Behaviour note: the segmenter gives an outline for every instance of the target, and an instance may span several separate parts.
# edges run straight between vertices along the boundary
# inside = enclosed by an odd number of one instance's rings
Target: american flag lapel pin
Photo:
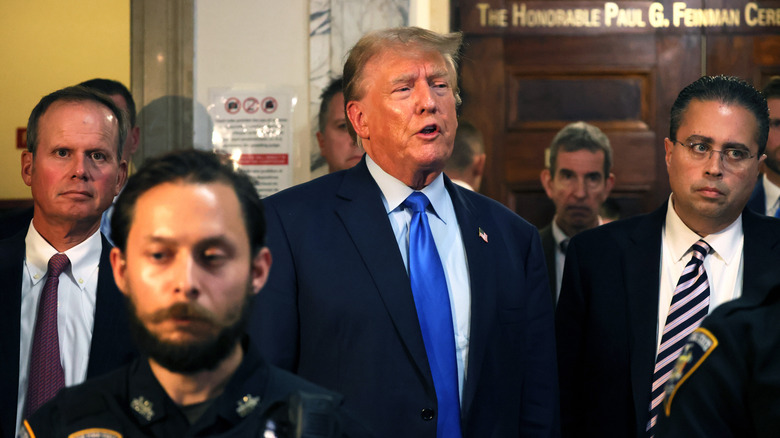
[[[480,226],[478,229],[478,234],[481,239],[486,243],[488,242],[488,237],[487,233],[484,232]]]

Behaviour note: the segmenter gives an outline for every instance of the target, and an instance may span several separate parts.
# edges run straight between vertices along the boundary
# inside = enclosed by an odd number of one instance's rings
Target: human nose
[[[185,255],[179,255],[172,269],[174,286],[174,294],[183,299],[192,299],[197,297],[199,293],[199,288],[197,282],[197,265],[192,257]]]
[[[585,181],[581,178],[577,178],[574,183],[574,185],[572,193],[575,198],[581,199],[587,197],[587,189]]]
[[[706,166],[705,170],[707,174],[711,175],[718,176],[722,175],[723,171],[724,164],[723,157],[723,151],[719,150],[711,149],[709,156],[706,161]],[[719,153],[716,155],[715,153]]]
[[[430,85],[426,83],[422,86],[418,86],[414,89],[417,95],[420,115],[425,112],[435,113],[437,110],[437,105],[433,89]]]
[[[72,178],[85,180],[89,180],[90,173],[88,168],[89,164],[85,156],[78,154],[76,154],[73,161]]]

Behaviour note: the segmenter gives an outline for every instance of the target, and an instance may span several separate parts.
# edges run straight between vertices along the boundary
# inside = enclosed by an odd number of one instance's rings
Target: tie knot
[[[71,262],[65,254],[58,253],[51,257],[48,263],[48,273],[49,277],[58,277],[67,267]]]
[[[408,196],[403,202],[404,206],[411,209],[415,213],[421,213],[425,211],[430,202],[426,195],[421,192],[415,191]]]
[[[711,248],[704,240],[700,240],[693,244],[691,248],[694,252],[694,256],[698,258],[703,260],[703,259],[709,252]]]
[[[568,245],[569,243],[569,238],[562,240],[559,245],[561,250],[564,254],[567,252]]]

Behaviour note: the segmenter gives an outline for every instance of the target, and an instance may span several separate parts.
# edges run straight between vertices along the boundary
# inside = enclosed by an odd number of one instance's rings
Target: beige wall
[[[2,0],[0,4],[0,53],[4,62],[0,71],[0,199],[21,199],[30,198],[29,188],[22,182],[20,174],[20,153],[15,144],[17,127],[25,127],[30,112],[41,97],[57,89],[96,77],[112,78],[129,85],[130,75],[130,18],[129,0],[80,0],[76,2],[56,0],[14,1]]]

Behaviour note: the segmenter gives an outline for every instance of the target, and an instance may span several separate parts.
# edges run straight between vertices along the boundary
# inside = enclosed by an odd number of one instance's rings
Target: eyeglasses
[[[683,146],[692,160],[697,161],[702,161],[711,159],[713,153],[716,152],[720,153],[721,161],[725,167],[733,170],[745,168],[751,162],[748,160],[757,156],[752,154],[748,150],[736,148],[726,148],[722,150],[716,150],[710,144],[702,142],[693,142],[684,143],[674,139],[672,143],[678,143]]]

